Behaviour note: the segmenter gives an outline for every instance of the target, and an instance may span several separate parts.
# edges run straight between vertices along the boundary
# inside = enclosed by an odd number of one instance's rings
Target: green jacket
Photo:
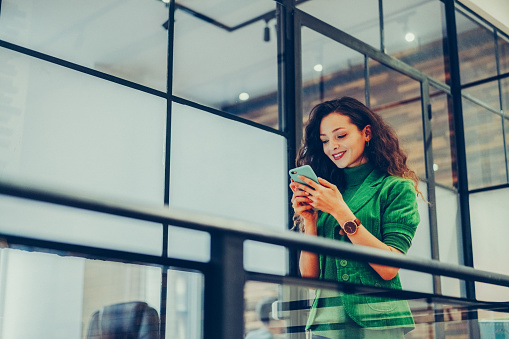
[[[380,240],[404,253],[408,250],[420,219],[418,213],[415,189],[411,180],[390,176],[369,168],[370,172],[351,197],[345,198],[345,202],[367,230]],[[408,304],[405,300],[386,299],[378,297],[359,294],[342,294],[339,301],[328,298],[319,302],[321,290],[317,290],[306,328],[311,328],[314,323],[318,305],[323,306],[343,305],[347,315],[362,327],[382,329],[398,327],[407,327],[409,331],[415,326]],[[336,265],[328,265],[325,269],[325,257],[320,254],[320,279],[333,279],[340,281],[364,285],[386,287],[397,289],[402,289],[398,274],[393,280],[385,281],[367,263],[337,258],[328,258],[335,261]],[[339,235],[339,226],[336,220],[329,214],[320,212],[317,222],[317,235],[342,241],[349,242],[347,235]],[[323,320],[323,311],[319,311]]]

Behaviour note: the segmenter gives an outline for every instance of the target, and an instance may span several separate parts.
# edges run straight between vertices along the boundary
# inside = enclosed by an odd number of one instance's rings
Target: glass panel
[[[200,231],[179,227],[169,226],[168,235],[168,256],[176,258],[206,262],[210,261],[210,233]]]
[[[418,0],[405,1],[391,0],[383,0],[385,43],[386,52],[428,75],[435,78],[440,81],[445,82],[445,70],[443,44],[445,28],[445,23],[443,3],[439,1],[433,0],[422,1]]]
[[[502,36],[499,32],[498,39],[499,63],[500,65],[500,74],[508,73],[509,71],[509,40],[506,36]]]
[[[437,220],[439,251],[439,257],[441,262],[456,264],[462,264],[462,238],[461,217],[459,207],[458,194],[452,190],[437,186],[435,188]],[[442,287],[442,293],[445,295],[460,297],[461,293],[459,280],[446,277],[441,277]]]
[[[509,266],[500,263],[500,259],[509,257],[509,249],[505,241],[509,236],[509,229],[504,221],[509,219],[509,211],[507,207],[507,198],[509,193],[509,189],[492,190],[473,194],[470,195],[470,205],[473,255],[474,259],[474,268],[509,275]],[[480,300],[486,300],[499,301],[509,299],[509,289],[485,284],[477,284],[476,289],[476,297]],[[496,236],[491,236],[485,232],[485,225],[491,225],[492,230]]]
[[[158,332],[161,300],[161,269],[157,267],[145,266],[64,256],[62,252],[49,253],[31,252],[33,248],[25,248],[30,251],[3,248],[0,252],[0,306],[2,313],[0,337],[7,339],[12,338],[54,338],[58,339],[87,338],[98,330],[98,322],[102,323],[103,328],[125,335],[127,334],[114,326],[119,316],[129,319],[135,318],[132,311],[135,304],[143,314],[145,321],[144,331],[147,336]],[[172,294],[176,279],[169,273],[168,284],[168,304],[166,311],[169,320],[176,321],[172,311],[179,306]],[[201,314],[193,314],[193,317],[181,318],[180,323],[191,322],[200,330]],[[186,294],[195,294],[199,298],[202,287],[189,285]]]
[[[365,286],[357,290],[355,286],[350,285],[349,290],[352,294],[344,293],[345,286],[322,283],[319,289],[287,284],[282,285],[252,281],[248,281],[244,288],[245,307],[244,312],[246,339],[262,338],[261,334],[275,339],[290,338],[304,338],[307,322],[314,337],[341,338],[379,338],[436,339],[471,338],[475,337],[469,330],[478,324],[482,334],[481,338],[495,338],[495,333],[501,333],[501,329],[506,328],[507,324],[503,319],[507,317],[507,313],[498,312],[499,305],[494,305],[492,309],[478,309],[476,304],[466,305],[461,301],[456,304],[452,299],[448,304],[430,299],[410,298],[409,301],[390,298],[402,295],[399,293],[388,295],[385,289]],[[377,322],[369,322],[375,318],[381,321],[377,324],[383,324],[399,322],[394,328],[376,329]],[[479,311],[480,321],[472,320],[472,311]],[[316,308],[311,309],[316,295],[320,297]],[[405,316],[411,322],[405,326],[401,322]],[[366,321],[361,328],[357,322]]]
[[[429,212],[428,198],[427,194],[428,190],[426,182],[420,182],[418,187],[425,199],[418,197],[417,200],[420,218],[420,222],[418,226],[410,248],[407,255],[414,257],[418,257],[426,259],[431,259],[431,254]],[[413,291],[429,293],[433,293],[433,288],[432,275],[404,269],[400,269],[400,276],[403,289]]]
[[[162,255],[162,225],[133,219],[117,217],[111,215],[70,208],[8,197],[0,195],[0,233],[74,244],[93,246],[110,249],[123,250],[155,255]]]
[[[473,19],[459,11],[456,12],[457,35],[461,77],[462,84],[469,83],[478,80],[497,75],[495,53],[494,34],[492,30],[482,25]]]
[[[48,0],[43,2],[35,0],[3,0],[0,21],[0,38],[10,42],[84,66],[164,91],[166,90],[167,54],[167,32],[161,25],[168,20],[168,10],[163,2],[155,1],[138,1],[134,0],[122,1],[110,0],[70,1]]]
[[[433,158],[434,163],[433,166],[436,184],[443,185],[449,187],[456,187],[457,183],[457,175],[455,151],[451,147],[455,144],[454,137],[454,122],[452,112],[452,102],[447,94],[437,91],[432,92],[434,93],[430,93],[430,101],[432,113],[431,126],[432,130]]]
[[[256,282],[257,281],[249,281],[245,284],[244,293],[245,306],[244,313],[245,324],[244,328],[247,335],[246,339],[271,338],[276,339],[287,338],[286,330],[287,322],[277,310],[278,303],[281,304],[280,295],[280,286],[276,284]]]
[[[408,156],[408,164],[417,174],[421,178],[426,178],[423,139],[422,114],[422,109],[420,93],[420,83],[373,60],[370,60],[370,100],[373,111],[381,115],[386,123],[392,126],[398,135],[400,146]]]
[[[506,160],[508,168],[509,168],[509,79],[507,78],[501,80],[501,91],[503,112],[504,116],[503,121],[503,125],[505,136],[505,144]],[[508,177],[509,175],[509,170],[508,171]],[[509,182],[509,177],[508,180]]]
[[[466,88],[462,90],[462,93],[472,96],[475,99],[481,102],[491,108],[497,111],[500,111],[500,97],[499,86],[498,81],[491,81],[493,82],[486,83],[472,87]]]
[[[365,103],[364,57],[363,55],[336,42],[308,28],[302,27],[302,71],[303,87],[302,100],[303,116],[307,118],[310,111],[316,104],[328,100],[336,99],[345,96],[352,97]]]
[[[165,338],[185,339],[192,338],[200,339],[205,337],[203,331],[204,305],[203,294],[205,283],[204,275],[198,272],[167,269],[167,293],[166,316],[166,333]]]
[[[2,133],[0,152],[0,179],[13,180],[101,197],[144,204],[162,205],[164,192],[164,152],[166,116],[166,100],[161,98],[77,72],[5,49],[0,49],[0,72],[2,78],[0,90],[3,100],[0,116],[0,129]]]
[[[319,0],[305,1],[297,6],[299,9],[310,14],[332,26],[337,28],[377,49],[380,49],[380,36],[378,2],[377,0],[349,1]]]
[[[195,16],[183,10],[176,10],[175,15],[175,25],[173,94],[265,125],[279,129],[277,93],[278,86],[277,49],[277,40],[275,28],[275,16],[271,16],[268,25],[262,18],[246,25],[229,30]],[[222,12],[225,7],[228,12],[232,10],[234,21],[245,21],[245,13],[241,6],[246,1],[228,0],[221,2],[221,6],[217,6],[215,12]],[[271,0],[250,1],[250,6],[267,9],[270,3],[271,10],[275,10],[275,3]],[[194,1],[194,9],[202,13],[213,4]],[[258,15],[251,15],[250,20]]]
[[[468,100],[463,99],[463,109],[465,132],[469,188],[472,189],[502,184],[507,182],[505,162],[506,163],[502,129],[502,118],[498,115],[491,112],[479,106]]]
[[[287,203],[288,179],[286,159],[286,141],[284,137],[241,123],[186,106],[174,103],[172,110],[172,136],[170,192],[170,207],[175,208],[259,224],[261,232],[265,228],[284,230],[288,228]],[[195,245],[191,236],[180,240],[198,252],[204,250]],[[278,251],[281,258],[285,257],[285,251]],[[256,260],[256,256],[250,256],[250,260]],[[285,267],[280,267],[280,271],[286,271]]]

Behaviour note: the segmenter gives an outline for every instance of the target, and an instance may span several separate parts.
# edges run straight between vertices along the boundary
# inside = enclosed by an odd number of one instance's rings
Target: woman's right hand
[[[292,202],[292,206],[296,214],[301,216],[304,220],[305,226],[315,226],[316,228],[317,213],[309,203],[311,201],[308,197],[308,193],[296,187],[296,183],[292,180],[290,187],[292,189],[293,195],[291,200]]]

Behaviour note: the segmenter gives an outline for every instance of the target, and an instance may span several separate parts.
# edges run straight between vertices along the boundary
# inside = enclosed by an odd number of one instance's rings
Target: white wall
[[[459,1],[487,20],[493,24],[506,33],[509,34],[509,1],[505,0],[463,0]]]

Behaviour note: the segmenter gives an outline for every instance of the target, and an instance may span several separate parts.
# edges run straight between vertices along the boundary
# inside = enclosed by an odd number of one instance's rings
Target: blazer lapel
[[[381,173],[377,170],[373,170],[364,181],[354,195],[350,200],[349,206],[351,210],[354,214],[358,212],[367,202],[373,198],[374,194],[378,191],[379,187],[386,175]]]

